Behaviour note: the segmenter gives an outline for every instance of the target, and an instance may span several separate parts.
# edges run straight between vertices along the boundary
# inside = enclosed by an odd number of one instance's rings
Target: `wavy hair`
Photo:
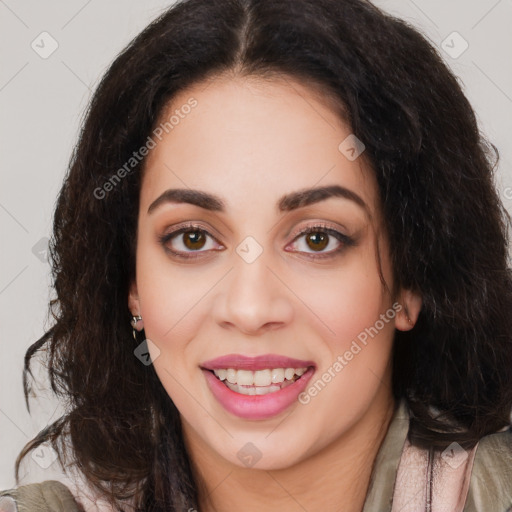
[[[441,449],[454,439],[466,448],[510,423],[512,403],[512,280],[508,257],[509,219],[493,183],[498,152],[480,133],[474,113],[458,81],[426,38],[405,22],[383,12],[365,0],[186,0],[173,5],[133,40],[108,69],[93,96],[56,205],[50,249],[54,294],[49,307],[53,325],[25,354],[24,387],[28,408],[32,357],[44,348],[52,390],[67,404],[66,413],[25,446],[16,461],[16,479],[22,459],[42,442],[52,443],[61,461],[79,469],[91,486],[121,511],[125,499],[132,499],[139,511],[178,511],[197,506],[197,487],[183,440],[178,412],[151,366],[143,366],[135,356],[127,300],[130,283],[135,275],[136,230],[143,159],[105,194],[105,183],[143,146],[168,102],[179,92],[200,81],[226,73],[242,76],[288,76],[321,86],[326,95],[335,99],[352,131],[366,146],[365,155],[378,182],[397,287],[420,292],[423,302],[417,324],[410,332],[396,332],[393,351],[393,390],[395,398],[405,400],[411,414],[409,438],[417,446]],[[63,447],[63,438],[70,439],[70,450]]]

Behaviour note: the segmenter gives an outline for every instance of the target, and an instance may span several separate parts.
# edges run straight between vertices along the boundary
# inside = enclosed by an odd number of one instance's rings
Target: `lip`
[[[229,354],[210,360],[206,361],[200,364],[200,368],[209,370],[222,369],[229,369],[227,368],[250,370],[254,371],[266,369],[281,368],[304,368],[312,366],[317,367],[313,361],[301,360],[274,354],[267,354],[259,356],[250,357],[239,354]]]
[[[234,354],[224,356],[202,363],[201,369],[211,392],[215,398],[226,411],[240,418],[251,420],[265,420],[281,414],[293,404],[298,402],[298,397],[306,388],[311,378],[315,372],[316,366],[313,362],[289,358],[284,356],[272,355],[266,355],[255,357],[249,357]],[[291,368],[301,368],[308,367],[307,371],[293,383],[278,391],[262,395],[244,395],[231,390],[215,376],[212,370],[226,368],[253,370],[272,368]]]

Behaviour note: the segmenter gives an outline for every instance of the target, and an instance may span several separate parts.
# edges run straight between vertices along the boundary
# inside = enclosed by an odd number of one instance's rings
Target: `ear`
[[[140,304],[136,282],[132,281],[129,289],[128,302],[128,307],[133,317],[134,316],[140,316],[141,314]],[[141,331],[144,327],[143,320],[139,320],[134,327],[136,330]]]
[[[399,310],[397,307],[397,313],[395,319],[395,327],[400,330],[407,331],[412,329],[416,323],[422,306],[422,299],[419,293],[408,290],[402,290],[398,301],[401,307]]]

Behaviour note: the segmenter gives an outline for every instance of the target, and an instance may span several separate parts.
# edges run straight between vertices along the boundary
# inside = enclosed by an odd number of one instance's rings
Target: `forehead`
[[[376,185],[373,175],[363,155],[355,160],[347,158],[344,141],[352,137],[350,128],[339,115],[340,108],[317,87],[305,86],[290,77],[270,80],[250,77],[219,77],[195,85],[177,94],[163,111],[159,121],[160,137],[146,159],[141,196],[141,206],[147,205],[159,194],[169,188],[189,188],[203,190],[225,198],[228,207],[237,208],[260,201],[266,204],[292,191],[311,187],[338,184],[352,190],[362,197],[372,212],[378,202]]]

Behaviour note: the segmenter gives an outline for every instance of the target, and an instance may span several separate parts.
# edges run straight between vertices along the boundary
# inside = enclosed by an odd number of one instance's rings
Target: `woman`
[[[512,373],[512,283],[507,261],[507,215],[493,186],[491,154],[459,85],[433,48],[414,30],[362,0],[188,1],[177,4],[140,34],[112,65],[95,94],[56,208],[51,252],[57,298],[51,304],[56,324],[26,354],[25,378],[33,355],[47,347],[53,388],[69,403],[68,413],[26,446],[16,462],[42,443],[51,442],[63,465],[78,469],[85,482],[113,510],[342,510],[346,511],[425,510],[507,511],[512,505]],[[87,505],[81,491],[46,482],[6,492],[26,508],[35,494],[65,496],[67,509]]]

